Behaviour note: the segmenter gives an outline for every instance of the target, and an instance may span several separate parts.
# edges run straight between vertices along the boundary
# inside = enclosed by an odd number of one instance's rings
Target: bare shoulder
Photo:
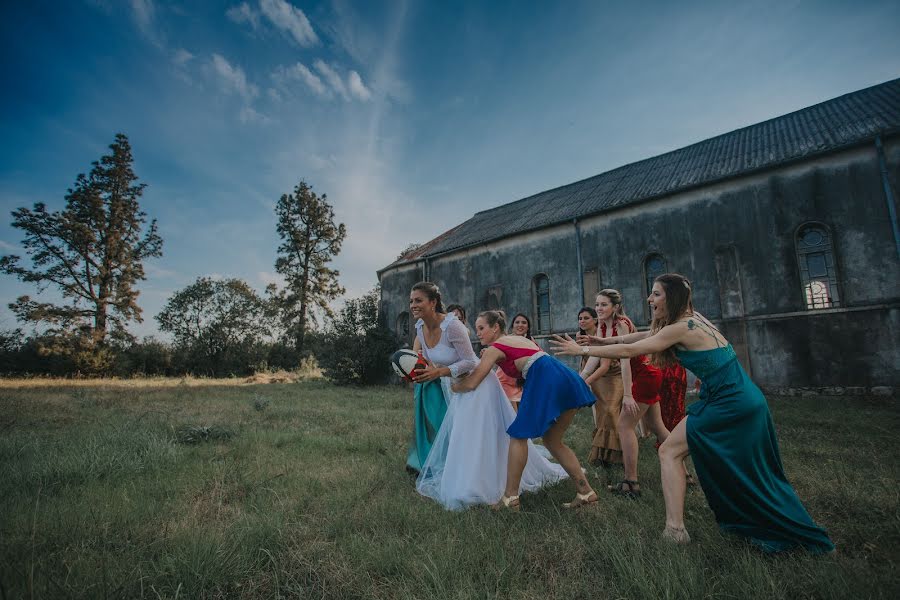
[[[522,336],[505,335],[497,339],[495,343],[515,348],[539,348],[539,346],[534,342]]]

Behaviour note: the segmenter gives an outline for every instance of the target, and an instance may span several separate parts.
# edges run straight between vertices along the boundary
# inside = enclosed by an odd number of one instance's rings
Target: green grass
[[[896,571],[900,546],[900,510],[896,438],[900,416],[895,400],[844,398],[770,398],[787,473],[815,519],[828,529],[840,551],[820,558],[797,552],[767,557],[741,541],[721,535],[699,489],[687,495],[687,523],[695,543],[683,549],[659,541],[664,515],[657,460],[651,443],[642,443],[640,464],[643,498],[635,503],[603,493],[600,506],[571,514],[557,508],[574,494],[569,483],[524,498],[524,514],[495,513],[482,508],[452,514],[418,495],[403,467],[411,423],[411,391],[398,388],[338,389],[322,382],[269,386],[0,389],[0,597],[149,598],[591,598],[892,598],[900,594]],[[580,457],[587,454],[591,424],[588,411],[581,412],[566,437]],[[605,473],[591,469],[592,482],[605,481]]]

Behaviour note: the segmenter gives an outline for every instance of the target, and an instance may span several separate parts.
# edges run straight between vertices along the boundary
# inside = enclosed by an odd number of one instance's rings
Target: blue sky
[[[10,210],[40,201],[61,209],[65,192],[122,131],[132,142],[137,175],[147,184],[142,207],[158,222],[164,241],[164,257],[146,262],[148,280],[140,285],[145,322],[131,327],[139,335],[157,333],[154,317],[171,294],[203,275],[241,277],[260,290],[275,277],[275,202],[302,178],[327,195],[349,235],[335,264],[351,298],[374,287],[376,273],[411,242],[424,242],[480,211],[900,76],[900,3],[892,2],[530,2],[300,1],[35,0],[5,6],[0,31],[2,93],[0,119],[0,253],[16,252],[21,235],[10,226]],[[5,304],[35,289],[5,275],[0,280],[0,329],[17,326]]]

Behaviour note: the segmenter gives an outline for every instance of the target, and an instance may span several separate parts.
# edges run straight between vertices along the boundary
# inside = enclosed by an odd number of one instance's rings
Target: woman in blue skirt
[[[474,390],[490,373],[496,364],[509,376],[525,381],[519,408],[515,419],[506,430],[511,439],[508,452],[507,475],[504,494],[496,507],[519,510],[519,497],[520,483],[528,461],[528,440],[541,436],[546,447],[576,485],[577,492],[574,501],[562,505],[568,509],[599,501],[597,495],[588,483],[585,474],[572,450],[563,443],[562,439],[578,408],[592,405],[595,401],[593,394],[578,374],[541,350],[535,342],[522,336],[504,335],[505,317],[501,311],[487,311],[480,314],[476,322],[476,333],[485,348],[479,363],[472,374],[451,386],[454,393]]]
[[[799,546],[816,553],[833,551],[834,547],[826,532],[813,521],[785,476],[772,419],[765,397],[742,368],[731,345],[709,321],[693,310],[690,282],[680,274],[665,274],[655,279],[649,301],[654,312],[650,336],[638,342],[615,345],[581,346],[567,337],[551,341],[559,354],[622,358],[653,353],[655,362],[662,366],[678,361],[702,380],[699,400],[687,408],[687,417],[679,423],[659,450],[667,523],[662,537],[681,544],[690,542],[683,515],[686,484],[682,462],[690,454],[708,502],[721,529],[745,537],[766,552],[776,552]]]

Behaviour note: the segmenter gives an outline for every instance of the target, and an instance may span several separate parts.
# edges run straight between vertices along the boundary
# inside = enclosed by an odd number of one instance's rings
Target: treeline
[[[202,277],[171,296],[156,318],[160,330],[172,336],[171,344],[153,338],[137,339],[127,330],[128,323],[143,321],[137,284],[145,279],[143,261],[161,256],[163,243],[155,220],[149,221],[138,203],[145,187],[133,172],[131,148],[126,136],[118,134],[108,155],[95,162],[89,175],[80,174],[66,196],[65,209],[51,212],[43,202],[14,210],[12,226],[24,232],[22,248],[30,260],[29,266],[17,254],[0,258],[0,271],[43,289],[54,288],[63,301],[48,304],[24,295],[9,305],[19,322],[33,331],[26,335],[22,329],[0,332],[0,373],[8,375],[98,376],[168,375],[241,376],[278,369],[291,370],[316,362],[328,378],[343,385],[386,382],[390,375],[388,358],[399,342],[378,317],[378,288],[334,312],[329,304],[345,292],[329,262],[339,253],[346,234],[345,224],[338,224],[325,195],[318,196],[304,180],[280,198],[275,208],[280,241],[274,266],[286,281],[283,287],[271,285],[261,295],[243,280]]]

